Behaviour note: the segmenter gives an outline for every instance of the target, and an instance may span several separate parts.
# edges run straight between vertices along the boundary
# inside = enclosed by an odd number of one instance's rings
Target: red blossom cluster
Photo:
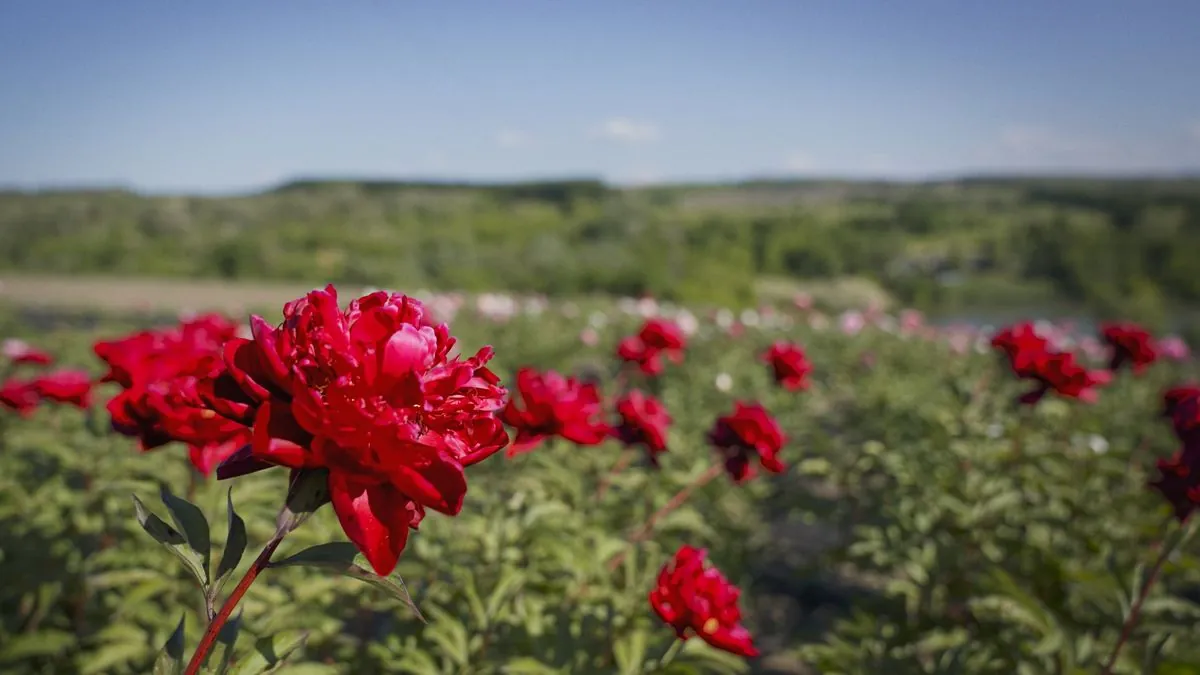
[[[506,391],[486,365],[494,353],[486,346],[468,359],[449,355],[456,342],[445,324],[430,326],[423,303],[401,294],[378,291],[356,299],[343,311],[331,285],[285,305],[282,324],[273,327],[258,315],[251,318],[252,339],[233,338],[224,346],[222,362],[198,385],[199,396],[209,410],[250,433],[251,442],[219,466],[218,478],[230,478],[273,466],[328,470],[328,493],[343,530],[380,575],[392,572],[412,530],[418,528],[427,508],[450,515],[460,513],[467,488],[464,469],[485,459],[508,444],[508,436],[496,415]]]
[[[1034,405],[1052,391],[1062,397],[1091,403],[1097,399],[1096,388],[1110,381],[1111,376],[1109,372],[1089,370],[1079,363],[1074,353],[1058,351],[1043,337],[1039,335],[1031,323],[1025,322],[1003,329],[992,338],[991,345],[1007,358],[1010,369],[1018,378],[1031,380],[1036,383],[1036,388],[1018,397],[1019,404]]]
[[[812,369],[812,365],[808,360],[802,346],[782,341],[776,341],[762,355],[762,360],[770,366],[776,383],[789,391],[806,390],[809,385],[807,378]]]
[[[738,402],[731,414],[719,417],[708,435],[709,440],[722,456],[726,470],[735,483],[744,483],[756,474],[753,461],[756,457],[762,468],[772,473],[781,473],[787,468],[778,456],[787,440],[776,421],[762,405],[756,402]]]
[[[641,446],[646,452],[647,459],[652,466],[657,468],[659,464],[658,455],[667,452],[666,435],[672,419],[663,403],[656,398],[638,390],[633,390],[617,400],[615,407],[621,422],[613,427],[612,435],[626,446]]]
[[[660,318],[647,319],[637,334],[622,339],[617,346],[617,356],[625,362],[635,365],[644,375],[652,377],[660,375],[664,371],[663,356],[677,364],[681,363],[687,342],[682,329],[672,321]]]
[[[1101,338],[1111,351],[1108,369],[1115,372],[1126,364],[1130,365],[1135,374],[1139,374],[1158,359],[1158,351],[1153,337],[1146,329],[1135,323],[1129,322],[1107,323],[1101,326]]]
[[[1168,389],[1163,395],[1164,415],[1170,419],[1174,430],[1182,446],[1172,457],[1156,461],[1160,476],[1149,485],[1159,492],[1172,505],[1176,517],[1181,521],[1186,520],[1200,504],[1200,385],[1185,385]]]
[[[62,369],[51,371],[43,371],[32,377],[18,377],[12,374],[24,367],[45,367],[54,364],[54,358],[48,353],[33,347],[21,340],[7,339],[0,347],[0,356],[3,360],[0,375],[0,407],[8,409],[23,417],[29,417],[43,401],[89,409],[92,403],[92,378],[86,371],[74,369]]]
[[[674,630],[679,639],[686,640],[694,634],[714,647],[746,658],[755,657],[759,653],[748,630],[741,623],[742,615],[739,606],[740,590],[728,581],[716,567],[706,565],[707,551],[686,545],[679,548],[673,559],[662,568],[658,576],[656,586],[649,594],[649,601],[656,614]]]
[[[239,325],[218,314],[204,314],[167,328],[139,331],[119,339],[95,342],[92,350],[109,368],[100,381],[116,383],[122,390],[106,403],[113,429],[118,433],[138,439],[141,450],[149,451],[175,441],[188,444],[191,463],[204,475],[210,475],[217,465],[250,440],[249,432],[244,427],[220,417],[205,407],[199,396],[199,384],[219,366],[222,347],[237,334]]]
[[[553,371],[539,372],[531,368],[522,368],[516,374],[516,393],[503,408],[500,420],[517,430],[508,457],[533,449],[546,438],[559,437],[579,445],[589,446],[601,443],[610,435],[610,427],[603,420],[603,409],[599,391],[595,384],[582,382]]]

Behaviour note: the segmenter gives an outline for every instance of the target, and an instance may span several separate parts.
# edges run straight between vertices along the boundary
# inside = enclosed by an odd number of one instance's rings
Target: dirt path
[[[87,310],[122,312],[164,312],[216,310],[236,315],[262,310],[278,310],[282,304],[311,290],[316,285],[303,283],[233,282],[175,279],[15,275],[0,274],[0,302],[33,308]]]

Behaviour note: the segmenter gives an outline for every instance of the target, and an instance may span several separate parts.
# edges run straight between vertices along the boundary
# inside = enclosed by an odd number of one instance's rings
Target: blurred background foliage
[[[466,504],[460,517],[428,516],[397,568],[429,623],[422,625],[402,603],[363,584],[307,568],[269,570],[247,595],[238,652],[246,660],[258,638],[306,639],[280,673],[634,673],[663,652],[674,635],[653,616],[646,598],[657,570],[681,543],[705,546],[731,580],[746,589],[742,606],[764,656],[748,666],[756,673],[1063,673],[1095,673],[1112,647],[1143,572],[1170,519],[1167,504],[1144,487],[1155,459],[1176,449],[1169,424],[1159,418],[1159,393],[1166,384],[1197,375],[1195,364],[1156,366],[1140,379],[1123,373],[1093,407],[1049,400],[1034,411],[1016,412],[1011,401],[1023,389],[988,353],[955,354],[945,342],[906,338],[871,326],[853,337],[804,325],[750,328],[737,339],[704,319],[683,365],[667,370],[658,391],[675,418],[659,474],[635,462],[598,501],[596,488],[620,455],[615,443],[587,449],[554,442],[511,460],[498,456],[473,469]],[[133,521],[132,492],[165,517],[156,497],[160,481],[199,504],[212,522],[215,547],[224,541],[226,489],[249,526],[250,549],[242,568],[269,535],[286,486],[284,473],[265,472],[226,483],[191,476],[182,446],[145,454],[74,409],[43,407],[28,421],[5,416],[0,456],[0,671],[15,673],[142,673],[183,613],[187,616],[189,654],[199,636],[203,607],[180,565]],[[507,381],[523,364],[599,375],[606,394],[616,393],[611,347],[639,321],[611,304],[586,309],[554,303],[498,323],[465,306],[452,324],[466,351],[494,343],[497,372]],[[722,477],[700,490],[612,573],[603,564],[638,524],[714,461],[703,434],[735,399],[759,399],[778,417],[790,440],[783,454],[790,471],[735,487]],[[1119,665],[1119,673],[1200,674],[1200,551],[1193,540],[1169,564]],[[9,308],[0,314],[0,334],[29,338],[71,364],[97,370],[89,344],[145,323],[146,317],[86,319]],[[816,369],[808,392],[780,391],[755,356],[780,337],[804,343]],[[742,673],[745,665],[692,640],[673,673]],[[327,508],[288,539],[281,554],[344,537]],[[579,330],[600,323],[597,346],[580,344]]]
[[[983,178],[929,183],[794,181],[618,188],[590,180],[493,185],[309,180],[293,182],[264,193],[233,196],[143,196],[125,191],[0,192],[0,270],[44,273],[303,281],[467,291],[505,290],[563,296],[592,294],[651,295],[668,300],[738,307],[842,278],[874,285],[876,296],[935,312],[1066,307],[1102,318],[1119,316],[1179,330],[1195,326],[1200,279],[1194,272],[1194,252],[1200,249],[1200,180]]]

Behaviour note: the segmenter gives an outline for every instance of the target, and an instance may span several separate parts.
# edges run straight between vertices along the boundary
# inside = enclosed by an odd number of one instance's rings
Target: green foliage
[[[867,277],[926,309],[961,311],[979,303],[1066,302],[1098,314],[1186,326],[1176,310],[1200,302],[1200,285],[1191,252],[1200,249],[1200,181],[995,179],[925,184],[794,182],[618,189],[590,180],[501,185],[297,181],[263,194],[232,197],[148,197],[121,191],[0,193],[0,269],[59,273],[333,282],[387,287],[535,292],[558,296],[650,293],[669,300],[738,306],[755,302],[755,281],[779,277],[800,283],[849,276]]]
[[[1122,373],[1092,407],[1048,401],[1033,411],[1017,411],[1011,401],[1022,389],[986,355],[954,355],[946,345],[866,330],[853,338],[803,327],[751,330],[736,340],[705,324],[681,366],[669,368],[657,387],[675,419],[659,473],[637,463],[614,477],[602,499],[595,494],[620,454],[614,443],[586,449],[553,442],[510,460],[500,455],[471,468],[465,509],[454,519],[431,513],[412,536],[393,577],[372,576],[324,506],[290,535],[246,595],[208,662],[209,671],[233,673],[669,673],[804,672],[804,666],[826,673],[1095,673],[1113,647],[1169,521],[1166,506],[1144,487],[1156,457],[1175,449],[1170,429],[1157,415],[1163,385],[1197,375],[1194,367],[1156,366],[1140,379]],[[194,650],[210,611],[273,534],[289,485],[285,470],[259,472],[226,483],[194,475],[180,446],[139,454],[131,441],[105,432],[101,407],[91,419],[73,410],[45,407],[26,420],[5,418],[0,466],[0,671],[16,673],[166,673]],[[715,563],[745,590],[742,606],[765,657],[748,665],[693,638],[665,660],[675,636],[652,614],[646,598],[659,568],[682,542],[707,547]],[[558,306],[496,324],[465,310],[453,323],[467,353],[485,342],[496,346],[498,374],[507,381],[525,364],[577,372],[607,361],[617,338],[635,328],[636,319],[600,303],[567,312]],[[625,543],[638,524],[713,463],[703,433],[736,399],[760,399],[780,420],[790,440],[784,455],[792,470],[734,487],[723,476],[697,492],[640,546]],[[1180,542],[1151,592],[1116,673],[1191,673],[1200,658],[1200,551],[1171,524]],[[756,356],[771,341],[784,337],[801,341],[816,366],[812,389],[798,394],[777,389]],[[85,366],[91,341],[127,330],[117,322],[72,331],[7,322],[3,328]],[[599,347],[582,347],[576,337],[591,311],[606,313]],[[729,392],[713,385],[721,373],[733,379]],[[605,564],[621,551],[627,556],[615,572]],[[129,500],[157,493],[159,502]]]

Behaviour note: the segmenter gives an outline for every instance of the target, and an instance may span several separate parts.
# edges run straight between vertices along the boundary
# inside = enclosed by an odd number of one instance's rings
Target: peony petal
[[[382,467],[396,489],[421,505],[449,515],[460,513],[467,488],[467,484],[463,466],[453,458],[433,447],[410,441],[396,441],[394,447],[386,448],[380,453],[387,463]]]
[[[407,541],[414,511],[408,507],[411,500],[388,484],[369,484],[355,478],[344,472],[335,470],[330,472],[329,485],[332,505],[343,529],[347,536],[365,556],[377,574],[385,576],[392,572]]]
[[[274,465],[255,458],[250,444],[246,444],[220,463],[217,468],[217,479],[222,480],[238,477],[273,467]]]
[[[303,468],[311,465],[312,456],[308,449],[313,437],[300,426],[292,415],[290,404],[274,399],[259,407],[254,424],[252,445],[255,456],[264,461],[292,468]]]

